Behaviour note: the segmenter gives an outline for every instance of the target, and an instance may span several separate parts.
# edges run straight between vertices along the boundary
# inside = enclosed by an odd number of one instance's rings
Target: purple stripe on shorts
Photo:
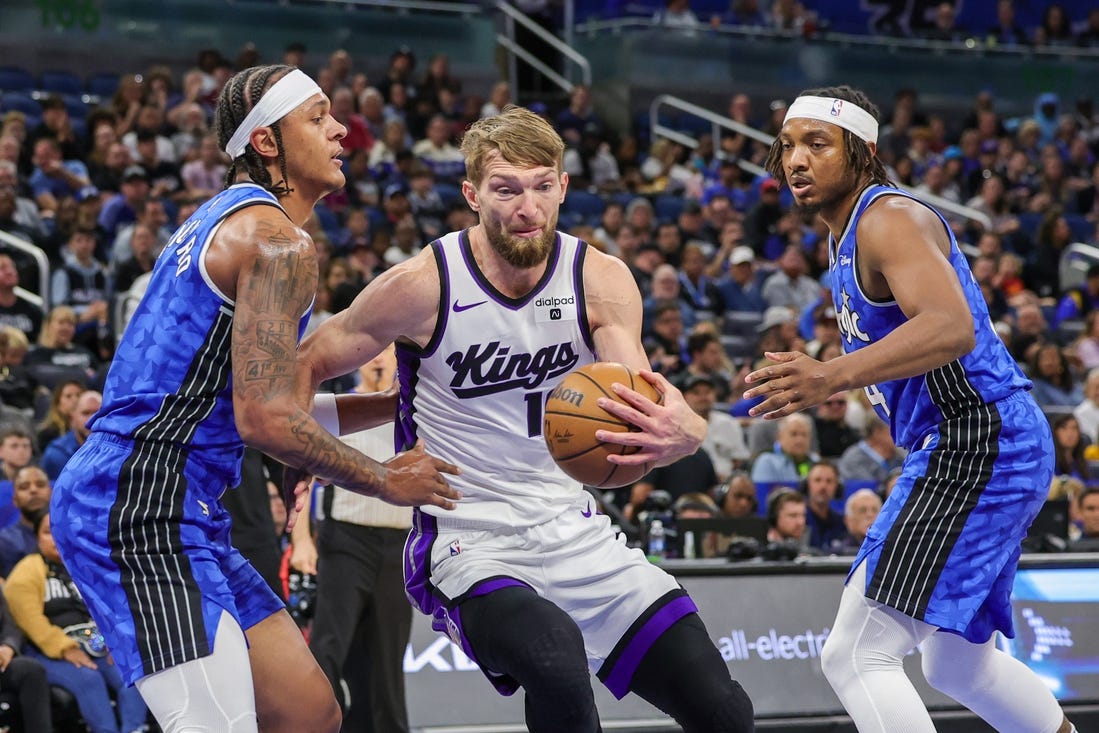
[[[640,662],[655,641],[674,623],[685,616],[698,610],[690,596],[683,595],[674,598],[658,611],[636,632],[619,657],[614,667],[604,680],[604,684],[617,699],[622,699],[629,691],[629,686]]]
[[[413,528],[406,541],[404,556],[404,572],[406,593],[411,602],[423,613],[429,616],[441,605],[440,601],[432,592],[428,576],[430,568],[430,553],[433,542],[437,535],[436,518],[415,508],[413,522]]]
[[[529,585],[513,578],[502,577],[489,579],[474,585],[465,595],[465,599],[483,596],[498,590],[508,587],[515,587],[530,588]]]
[[[509,696],[515,693],[520,686],[514,678],[485,668],[477,659],[465,634],[461,616],[461,604],[450,610],[441,607],[437,610],[433,622],[434,630],[444,633],[460,646],[464,654],[476,663],[500,695]],[[530,587],[514,579],[501,578],[488,581],[476,586],[466,597],[472,597],[483,595],[502,588],[511,586]]]

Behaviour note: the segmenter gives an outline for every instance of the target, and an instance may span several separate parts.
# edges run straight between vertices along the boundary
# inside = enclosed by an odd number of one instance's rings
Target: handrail
[[[35,260],[38,266],[39,276],[39,295],[20,287],[16,287],[16,294],[45,310],[49,301],[50,271],[49,260],[42,249],[19,238],[12,235],[6,231],[0,230],[0,242],[27,254]]]
[[[987,45],[981,37],[956,41],[948,41],[890,36],[881,36],[834,32],[824,28],[818,30],[807,40],[800,30],[779,30],[764,26],[734,25],[722,24],[715,26],[701,21],[696,32],[713,32],[721,35],[740,36],[751,39],[762,39],[782,41],[809,40],[814,43],[830,43],[846,47],[859,46],[887,49],[940,52],[944,51],[980,55],[1056,58],[1077,58],[1090,59],[1099,58],[1099,50],[1071,46]],[[660,22],[644,16],[627,16],[618,18],[586,21],[575,25],[572,32],[592,37],[604,31],[616,35],[628,30],[664,28]]]
[[[711,123],[716,147],[720,128],[732,130],[769,146],[773,143],[774,137],[761,131],[705,109],[673,95],[664,94],[656,96],[650,106],[650,128],[652,134],[661,136],[692,148],[697,147],[697,141],[691,136],[663,125],[659,123],[659,108],[664,105],[692,114]],[[920,199],[940,209],[979,223],[988,230],[992,228],[991,219],[981,211],[957,203],[930,193],[922,192],[916,193],[912,188],[898,184],[901,189],[919,196]],[[756,175],[764,175],[767,171],[751,162],[737,159],[738,166]]]
[[[523,13],[504,0],[496,0],[495,7],[506,16],[510,28],[512,23],[518,23],[559,52],[562,56],[571,61],[580,69],[582,83],[590,88],[592,81],[591,66],[587,58],[570,46],[543,28]],[[573,85],[555,72],[547,75],[543,64],[532,64],[556,84],[567,92],[571,92]],[[508,39],[510,45],[500,44],[530,64],[530,54],[519,54],[510,33]],[[496,41],[500,42],[499,34]]]

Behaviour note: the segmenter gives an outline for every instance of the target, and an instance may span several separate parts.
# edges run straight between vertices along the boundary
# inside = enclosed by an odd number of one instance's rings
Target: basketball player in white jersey
[[[554,229],[569,179],[560,167],[564,144],[550,125],[528,110],[510,106],[503,114],[475,122],[462,141],[468,171],[462,194],[481,222],[467,231],[450,233],[372,282],[347,310],[331,318],[299,350],[299,391],[304,397],[330,375],[346,373],[395,340],[399,366],[397,448],[421,438],[430,453],[462,469],[449,483],[463,494],[454,511],[416,510],[405,554],[405,582],[410,599],[474,659],[501,693],[525,688],[527,725],[532,732],[590,733],[600,729],[589,672],[593,670],[617,698],[633,691],[675,718],[685,730],[712,733],[753,731],[752,704],[714,647],[692,601],[674,579],[614,536],[607,518],[594,511],[590,495],[552,463],[541,435],[544,399],[567,372],[595,360],[623,362],[638,370],[664,394],[660,406],[621,386],[619,392],[632,406],[605,407],[641,428],[640,432],[596,436],[641,449],[614,462],[666,464],[697,451],[707,427],[666,380],[650,371],[640,342],[641,297],[624,263]],[[340,421],[352,415],[338,399]]]

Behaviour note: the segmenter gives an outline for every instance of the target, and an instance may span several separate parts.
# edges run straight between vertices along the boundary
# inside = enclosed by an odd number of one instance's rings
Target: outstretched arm
[[[601,397],[598,406],[640,428],[640,432],[624,432],[596,431],[596,438],[605,442],[639,447],[640,451],[627,455],[611,455],[608,460],[619,465],[639,465],[652,462],[658,465],[666,465],[695,452],[706,435],[706,422],[686,404],[681,393],[662,376],[651,371],[640,341],[642,314],[640,294],[626,266],[619,260],[589,249],[585,262],[584,282],[589,320],[597,356],[602,361],[621,362],[635,369],[663,395],[662,404],[657,404],[625,385],[615,384],[614,390],[628,405]]]

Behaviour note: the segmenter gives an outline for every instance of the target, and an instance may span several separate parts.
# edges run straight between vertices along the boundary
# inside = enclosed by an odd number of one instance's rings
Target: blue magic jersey
[[[251,205],[280,206],[273,194],[250,182],[234,185],[207,201],[176,231],[157,260],[147,290],[120,340],[105,384],[102,407],[90,423],[92,430],[126,436],[141,441],[169,443],[202,452],[210,468],[225,475],[229,486],[238,484],[243,444],[235,424],[232,400],[231,329],[235,303],[218,291],[205,269],[205,255],[220,224],[231,214]],[[308,319],[308,311],[301,319],[299,339]]]
[[[470,527],[521,527],[544,523],[573,505],[582,492],[581,485],[564,474],[552,460],[542,436],[542,411],[548,394],[567,373],[594,360],[583,291],[583,266],[587,245],[574,237],[558,233],[542,278],[527,296],[512,299],[499,292],[478,269],[466,232],[448,234],[432,245],[439,271],[441,293],[438,318],[432,338],[423,350],[398,343],[400,410],[396,432],[397,450],[407,449],[422,437],[428,453],[460,466],[463,473],[446,479],[464,495],[452,512],[425,506],[418,510]]]
[[[866,388],[867,395],[881,418],[890,424],[895,443],[910,450],[937,424],[983,403],[995,402],[1032,386],[993,329],[984,298],[946,221],[936,212],[950,239],[949,261],[959,281],[972,313],[976,344],[973,350],[959,359],[919,376],[885,382]],[[837,246],[830,235],[830,257],[832,293],[844,351],[851,353],[885,337],[908,320],[895,301],[880,302],[872,300],[862,291],[858,273],[857,226],[865,210],[881,196],[896,195],[927,205],[899,189],[872,185],[862,193]]]

